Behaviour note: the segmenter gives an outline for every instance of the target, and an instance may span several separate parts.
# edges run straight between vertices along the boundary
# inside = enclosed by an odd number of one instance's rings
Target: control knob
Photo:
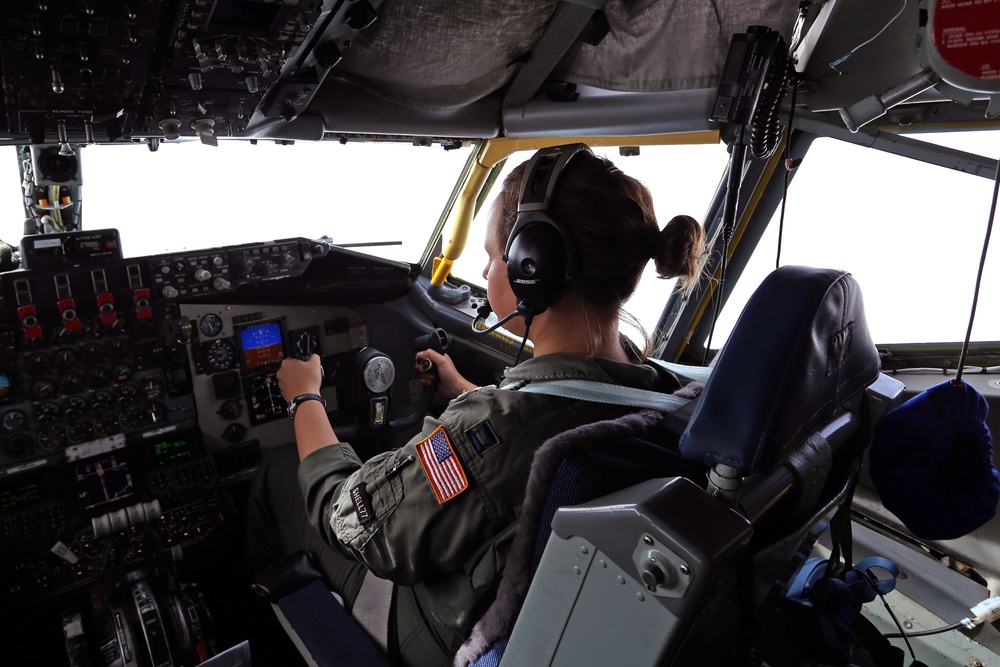
[[[165,285],[162,290],[162,294],[165,298],[170,299],[176,298],[179,294],[178,290],[174,287],[170,285]]]
[[[231,286],[231,282],[222,277],[217,277],[213,282],[213,287],[218,290],[225,290]]]
[[[211,275],[210,271],[203,269],[197,269],[194,274],[195,279],[200,282],[204,282],[210,279]]]

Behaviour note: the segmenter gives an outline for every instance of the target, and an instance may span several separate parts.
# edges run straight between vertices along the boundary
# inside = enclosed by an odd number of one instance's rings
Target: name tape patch
[[[361,482],[350,490],[350,496],[355,508],[360,524],[364,525],[372,521],[375,517],[371,496],[367,491],[365,482]]]
[[[468,488],[468,480],[459,460],[455,453],[447,433],[443,426],[439,426],[427,438],[415,445],[416,453],[439,504],[443,504],[457,496]]]

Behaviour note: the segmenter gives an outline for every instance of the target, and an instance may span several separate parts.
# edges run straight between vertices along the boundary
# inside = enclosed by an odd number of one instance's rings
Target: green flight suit
[[[506,371],[500,386],[472,390],[453,400],[438,419],[426,418],[421,433],[400,449],[380,454],[362,463],[348,444],[329,446],[310,454],[298,467],[297,475],[308,521],[329,545],[337,545],[342,553],[319,558],[330,582],[351,607],[365,568],[396,583],[390,652],[404,665],[447,665],[493,597],[514,532],[535,450],[550,437],[582,424],[618,417],[635,409],[508,390],[536,380],[586,379],[669,393],[680,387],[676,377],[658,367],[558,354],[534,358]],[[257,502],[284,502],[273,492],[258,492]],[[283,518],[270,518],[270,525],[288,521],[286,511]],[[285,545],[281,548],[294,551],[297,545]]]

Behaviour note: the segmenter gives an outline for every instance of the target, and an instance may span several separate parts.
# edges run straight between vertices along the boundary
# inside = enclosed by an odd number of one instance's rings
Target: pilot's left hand
[[[431,349],[427,349],[416,353],[416,359],[419,367],[420,361],[425,359],[431,361],[433,365],[432,370],[419,372],[419,381],[425,387],[430,386],[435,379],[439,379],[438,390],[439,394],[450,400],[467,391],[474,389],[477,385],[469,381],[458,372],[450,356]]]
[[[277,373],[277,377],[281,393],[286,402],[297,396],[309,393],[319,393],[323,375],[320,357],[316,354],[312,354],[306,361],[293,358],[284,359]]]

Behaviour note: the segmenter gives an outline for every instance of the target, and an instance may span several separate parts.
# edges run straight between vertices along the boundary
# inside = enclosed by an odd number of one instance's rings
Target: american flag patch
[[[443,426],[439,426],[426,439],[416,444],[415,448],[418,457],[437,499],[440,505],[452,499],[468,488],[467,478]]]

